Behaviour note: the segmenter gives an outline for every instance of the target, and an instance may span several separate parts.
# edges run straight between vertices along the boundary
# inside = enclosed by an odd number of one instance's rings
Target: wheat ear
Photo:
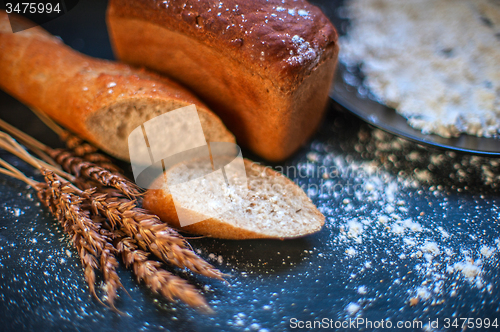
[[[139,250],[135,240],[128,237],[121,239],[117,245],[117,250],[121,253],[123,261],[127,267],[132,267],[139,283],[142,281],[154,292],[159,293],[171,301],[177,298],[192,307],[199,308],[208,312],[212,312],[202,295],[190,284],[183,279],[161,268],[161,263],[154,261],[148,259],[149,253]]]
[[[128,197],[133,198],[140,196],[141,192],[138,186],[133,183],[120,174],[114,173],[93,163],[86,161],[79,157],[77,157],[70,151],[59,149],[54,150],[52,149],[47,151],[50,157],[54,159],[63,169],[77,177],[89,179],[97,182],[104,186],[113,187],[120,191]]]
[[[187,268],[196,273],[212,278],[223,280],[224,274],[201,258],[190,249],[188,249],[186,240],[174,230],[160,220],[156,215],[150,214],[145,210],[137,207],[135,201],[119,198],[121,197],[110,197],[104,194],[93,194],[89,199],[92,203],[95,210],[101,212],[111,223],[113,227],[117,225],[129,237],[134,238],[143,250],[149,250],[165,263],[171,264],[180,268]]]
[[[85,248],[92,253],[96,258],[99,257],[101,270],[103,274],[108,302],[115,310],[114,303],[117,289],[123,287],[116,272],[116,268],[118,264],[114,256],[115,249],[110,244],[110,239],[100,232],[101,226],[91,219],[87,210],[82,209],[82,205],[83,199],[74,187],[63,181],[52,172],[41,168],[41,172],[48,186],[53,204],[57,208],[56,215],[60,221],[72,222],[72,227],[75,235],[84,238],[89,247]],[[85,192],[91,194],[91,189]]]
[[[63,212],[59,204],[55,201],[48,184],[38,182],[27,177],[17,169],[2,159],[0,159],[0,172],[23,181],[31,186],[35,189],[40,200],[58,220],[66,233],[77,250],[85,272],[85,278],[89,286],[89,290],[94,297],[100,301],[95,292],[95,274],[94,270],[98,268],[94,249],[90,247],[86,241],[77,231],[78,229],[73,225]]]
[[[95,180],[105,186],[109,186],[114,187],[130,197],[137,197],[142,194],[138,186],[128,180],[120,174],[116,173],[76,156],[73,152],[62,149],[53,149],[40,142],[0,119],[0,127],[7,131],[13,135],[35,151],[45,154],[61,166],[68,172],[73,174],[78,177],[83,177],[91,180]]]
[[[70,241],[76,249],[80,258],[80,260],[84,270],[84,276],[89,288],[90,293],[100,302],[101,302],[95,291],[95,284],[96,280],[95,271],[98,267],[98,263],[95,250],[88,243],[82,235],[75,229],[73,221],[67,218],[52,195],[51,189],[45,184],[38,186],[37,191],[39,199],[57,219],[63,228],[64,232],[70,237]]]

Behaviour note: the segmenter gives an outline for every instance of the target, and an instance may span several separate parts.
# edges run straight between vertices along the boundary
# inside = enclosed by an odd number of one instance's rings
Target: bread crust
[[[204,219],[203,215],[194,211],[184,210],[183,217],[187,221],[191,218],[194,220],[204,220],[186,226],[181,227],[173,198],[168,189],[151,189],[146,192],[143,202],[143,207],[151,211],[155,214],[159,216],[161,220],[178,229],[185,232],[217,238],[226,239],[286,239],[301,237],[314,233],[320,230],[324,223],[325,217],[314,206],[311,201],[300,188],[287,178],[280,173],[261,165],[257,164],[245,159],[245,166],[248,176],[250,172],[258,172],[264,174],[269,177],[280,177],[284,183],[283,188],[287,188],[290,195],[295,197],[302,196],[304,205],[310,205],[314,215],[318,222],[312,223],[309,231],[299,234],[288,234],[281,236],[277,236],[273,234],[268,234],[234,226],[224,221],[222,216],[219,218],[212,218]],[[156,181],[163,181],[163,176]],[[168,178],[169,171],[166,172]],[[158,184],[154,187],[160,187]]]
[[[149,1],[111,0],[108,7],[107,20],[112,43],[116,56],[127,63],[142,65],[165,74],[190,88],[217,113],[228,127],[236,136],[240,145],[248,147],[265,158],[274,161],[283,160],[294,152],[313,134],[322,118],[328,98],[329,87],[333,79],[338,53],[337,35],[332,25],[318,8],[301,1],[293,2],[295,16],[288,13],[290,9],[277,11],[283,5],[281,1],[227,1],[219,8],[219,1],[194,1],[168,2],[168,8],[161,2]],[[301,10],[309,14],[304,17],[296,14]]]
[[[24,103],[45,113],[65,127],[95,144],[105,151],[121,159],[128,159],[127,138],[129,134],[125,131],[121,137],[111,137],[106,132],[118,124],[108,123],[97,126],[91,121],[94,116],[104,113],[116,104],[134,105],[138,103],[159,105],[161,114],[161,107],[174,104],[180,107],[195,104],[201,117],[207,118],[213,127],[209,128],[204,127],[205,134],[215,131],[214,135],[220,140],[234,142],[234,138],[226,129],[218,117],[211,112],[198,98],[174,81],[146,71],[142,69],[136,69],[124,64],[92,58],[79,53],[64,45],[61,40],[51,35],[41,28],[37,27],[13,34],[5,11],[0,11],[0,84],[1,88]],[[26,20],[18,16],[10,15],[15,24],[26,24]],[[114,144],[113,139],[120,140],[120,145]]]
[[[332,57],[338,37],[336,30],[320,9],[304,0],[293,1],[290,5],[280,0],[257,0],[249,1],[233,0],[221,1],[209,0],[199,1],[189,0],[183,1],[137,0],[111,0],[108,9],[108,17],[134,18],[141,21],[149,22],[199,41],[210,48],[227,55],[257,72],[263,72],[262,76],[280,80],[280,85],[287,90],[293,90],[320,62]],[[295,61],[298,54],[302,54],[302,61]],[[302,38],[304,42],[298,42],[296,36]],[[307,55],[302,51],[310,51]]]

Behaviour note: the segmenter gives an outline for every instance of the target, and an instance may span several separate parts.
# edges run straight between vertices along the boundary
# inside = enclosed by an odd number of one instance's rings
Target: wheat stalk
[[[41,172],[48,186],[48,192],[55,208],[56,207],[55,215],[61,221],[65,223],[70,223],[71,229],[66,230],[71,234],[72,232],[80,241],[85,240],[87,246],[82,245],[88,252],[92,253],[95,258],[99,257],[101,270],[103,274],[108,302],[115,310],[114,301],[117,289],[123,288],[116,271],[118,264],[114,256],[115,249],[110,244],[110,239],[106,236],[100,233],[101,228],[100,225],[92,220],[89,215],[89,211],[82,208],[83,199],[80,192],[72,186],[58,178],[53,172],[41,168]],[[87,190],[86,193],[90,195],[93,190]],[[80,256],[83,261],[86,254]]]
[[[58,205],[54,200],[48,186],[40,184],[39,186],[36,186],[37,192],[39,199],[59,221],[65,232],[70,238],[71,242],[76,249],[80,258],[80,260],[84,269],[84,276],[89,288],[89,290],[96,299],[101,302],[95,291],[95,284],[96,280],[95,271],[98,267],[98,263],[95,252],[82,236],[76,232],[71,221],[67,219]]]
[[[74,219],[75,214],[68,213],[68,211],[63,208],[68,205],[77,205],[77,201],[68,202],[64,205],[57,201],[54,193],[57,188],[56,186],[52,186],[48,183],[40,183],[27,177],[15,167],[6,162],[0,158],[0,163],[3,167],[0,170],[1,173],[12,176],[27,183],[35,189],[40,200],[58,220],[66,233],[70,238],[72,243],[78,251],[80,259],[85,271],[84,275],[89,287],[91,294],[100,301],[95,292],[95,274],[94,270],[98,268],[98,264],[96,258],[97,253],[94,245],[90,245],[88,241],[88,237],[82,236],[82,228],[77,226]],[[45,172],[51,172],[46,169]],[[53,172],[51,176],[55,176]],[[76,209],[73,206],[73,211]]]
[[[87,195],[87,199],[95,206],[94,213],[102,212],[113,224],[120,223],[120,228],[124,229],[129,237],[136,238],[140,246],[145,250],[149,250],[162,260],[181,268],[187,268],[199,274],[223,280],[223,274],[198,256],[191,250],[186,247],[186,241],[175,231],[160,221],[158,217],[136,206],[135,201],[131,200],[127,201],[105,195]],[[84,178],[92,180],[104,186],[112,187],[118,190],[129,198],[139,197],[140,193],[135,185],[121,176],[88,162],[68,151],[60,149],[56,150],[46,148],[46,152],[65,170],[73,174],[78,178]]]
[[[113,187],[120,191],[124,194],[131,198],[140,196],[141,193],[137,185],[131,182],[120,174],[114,173],[93,163],[86,161],[79,157],[77,157],[70,151],[59,149],[50,149],[46,151],[49,155],[52,158],[66,171],[78,177],[89,179],[97,182],[104,186]]]
[[[45,145],[39,142],[35,139],[16,128],[11,125],[0,119],[0,128],[8,132],[24,143],[31,148],[33,148],[33,151],[43,160],[47,163],[53,166],[57,166],[53,160],[44,152],[43,148]],[[9,138],[12,139],[12,137]]]
[[[188,248],[186,240],[174,230],[164,223],[155,215],[151,214],[147,211],[136,206],[136,202],[118,197],[110,197],[105,194],[94,194],[87,197],[92,203],[94,211],[100,211],[110,222],[113,228],[117,226],[128,236],[135,239],[143,250],[149,250],[160,259],[165,262],[181,268],[187,268],[196,273],[212,278],[223,280],[224,274],[205,261]]]
[[[0,119],[0,127],[7,131],[19,139],[25,144],[36,151],[42,152],[50,157],[54,161],[61,166],[68,172],[73,174],[78,177],[82,177],[99,182],[101,185],[114,187],[130,197],[137,197],[141,195],[139,188],[133,183],[128,180],[122,175],[75,156],[73,152],[62,149],[53,149],[40,142]]]
[[[143,281],[153,292],[161,294],[172,302],[176,298],[193,307],[200,308],[211,313],[211,311],[202,295],[190,284],[183,279],[161,268],[161,263],[154,261],[148,259],[149,253],[139,250],[135,240],[129,237],[125,237],[120,239],[116,249],[121,253],[123,261],[127,267],[132,267],[139,283]]]
[[[49,169],[59,175],[71,181],[75,181],[75,177],[67,173],[62,171],[61,169],[46,162],[36,158],[31,155],[15,140],[9,135],[1,131],[0,132],[0,148],[5,150],[25,161],[32,166],[36,168],[45,167],[43,168]]]
[[[148,259],[148,250],[167,263],[183,268],[187,268],[202,275],[223,280],[223,274],[194,253],[185,239],[174,230],[161,222],[158,217],[136,206],[136,201],[129,198],[139,194],[127,187],[127,182],[120,182],[123,177],[93,165],[63,150],[53,150],[45,146],[43,150],[59,158],[58,162],[67,170],[75,174],[76,177],[44,163],[49,169],[42,167],[41,161],[31,156],[27,151],[8,135],[0,133],[0,148],[4,147],[40,170],[44,177],[46,183],[40,183],[28,178],[14,167],[0,159],[0,172],[22,180],[36,189],[41,200],[57,218],[72,241],[78,252],[85,271],[85,277],[91,293],[98,299],[95,292],[95,270],[100,267],[104,277],[107,301],[116,310],[113,303],[118,289],[123,287],[116,272],[117,262],[114,255],[117,251],[110,240],[123,233],[118,244],[120,253],[125,265],[132,266],[139,281],[143,280],[148,287],[171,300],[177,298],[192,306],[210,310],[202,296],[195,288],[182,279],[161,268],[161,263]],[[104,230],[100,215],[107,218],[110,231]],[[63,180],[58,175],[64,176],[79,187]],[[98,193],[95,188],[91,188],[94,184],[100,188]],[[22,140],[31,140],[26,134]],[[139,245],[143,250],[138,249]]]

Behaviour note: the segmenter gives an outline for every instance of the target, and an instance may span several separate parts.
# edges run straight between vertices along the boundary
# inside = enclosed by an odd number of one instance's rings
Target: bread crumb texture
[[[425,133],[437,134],[446,137],[457,136],[461,133],[489,137],[499,135],[500,128],[500,2],[492,0],[349,0],[341,14],[350,20],[348,34],[340,39],[341,51],[340,60],[352,69],[359,65],[365,77],[364,83],[379,101],[392,108],[408,119],[409,124]]]
[[[216,211],[226,211],[218,216],[219,220],[236,228],[250,231],[270,237],[282,238],[303,236],[320,230],[324,222],[324,218],[304,192],[295,184],[284,176],[264,166],[245,160],[246,178],[231,170],[231,164],[225,167],[225,174],[231,186],[225,185],[223,177],[210,177],[203,186],[194,185],[199,182],[193,182],[193,186],[183,186],[182,195],[175,195],[176,204],[196,213],[210,215],[216,215]],[[213,173],[210,163],[203,162],[184,163],[167,172],[168,181],[169,185],[175,183],[185,183]],[[246,190],[240,190],[247,180]]]

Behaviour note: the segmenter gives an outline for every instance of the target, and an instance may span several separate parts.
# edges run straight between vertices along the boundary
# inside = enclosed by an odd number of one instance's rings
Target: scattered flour
[[[358,304],[354,303],[350,303],[346,308],[346,310],[350,315],[354,315],[355,314],[360,310],[360,306]]]
[[[359,287],[357,291],[359,293],[357,294],[365,295],[368,291],[367,287],[363,285]]]
[[[364,229],[363,224],[360,223],[354,219],[347,222],[348,229],[348,236],[353,238],[357,238],[362,234]]]
[[[346,254],[349,256],[354,256],[358,253],[357,252],[354,248],[351,247],[346,250]]]
[[[416,292],[417,297],[418,297],[423,300],[427,300],[431,297],[431,293],[429,291],[426,287],[419,287]]]
[[[464,277],[472,279],[473,278],[477,277],[481,272],[481,263],[483,263],[479,260],[475,261],[470,260],[466,261],[460,262],[454,264],[453,268],[458,271],[462,273]]]
[[[495,249],[496,248],[487,246],[483,246],[480,248],[480,252],[484,257],[489,258],[495,253]]]
[[[388,282],[388,290],[393,285],[407,285],[406,295],[409,305],[435,306],[460,293],[462,288],[475,288],[482,292],[491,292],[492,287],[486,273],[496,258],[495,254],[500,248],[500,239],[481,236],[475,229],[474,221],[465,220],[462,212],[456,211],[458,203],[448,201],[459,199],[460,193],[479,186],[498,188],[500,169],[500,164],[497,159],[458,154],[422,147],[376,129],[369,132],[362,128],[358,133],[358,141],[353,143],[354,154],[345,146],[340,153],[328,143],[313,144],[313,152],[306,155],[308,161],[297,166],[307,173],[308,179],[317,178],[321,184],[315,191],[317,198],[335,201],[319,207],[327,219],[325,227],[332,229],[331,245],[344,253],[341,260],[358,296],[365,297],[367,293],[366,284],[374,271],[385,271],[391,276],[379,282]],[[373,298],[363,298],[356,302],[350,302],[345,311],[354,316],[373,300]],[[477,222],[481,221],[479,210],[470,217],[478,217]],[[482,206],[478,201],[478,206],[470,205],[464,211]],[[309,182],[301,186],[305,191]],[[486,199],[482,194],[475,199]],[[447,215],[457,215],[456,219]]]
[[[421,246],[421,249],[423,252],[431,254],[433,256],[439,255],[441,251],[440,250],[438,246],[435,242],[426,242],[425,244]]]
[[[500,2],[491,0],[348,0],[346,13],[350,21],[348,35],[340,40],[342,52],[339,59],[352,69],[359,64],[366,78],[364,83],[381,102],[395,109],[408,119],[410,125],[427,133],[433,133],[446,137],[456,136],[461,133],[487,137],[499,135],[500,125]],[[428,175],[425,170],[417,175],[423,179]],[[409,154],[408,158],[419,158],[414,154]]]

